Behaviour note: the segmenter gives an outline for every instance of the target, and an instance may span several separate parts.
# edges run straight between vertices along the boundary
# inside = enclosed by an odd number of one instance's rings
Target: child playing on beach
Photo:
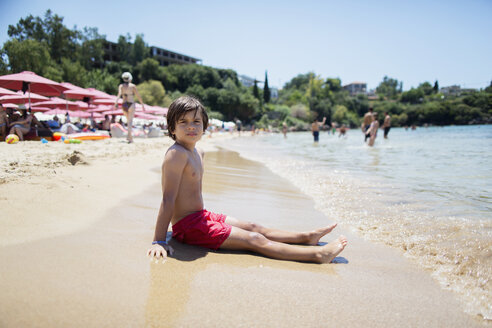
[[[343,236],[324,246],[316,246],[321,238],[336,228],[335,224],[311,231],[303,232],[291,232],[267,228],[254,223],[240,221],[232,217],[221,214],[215,214],[204,209],[202,194],[203,160],[204,153],[195,147],[208,125],[208,117],[202,104],[195,98],[184,96],[174,101],[170,106],[167,116],[169,136],[176,142],[167,150],[162,167],[162,200],[157,218],[154,240],[147,254],[152,258],[166,260],[168,252],[172,255],[174,249],[165,242],[169,224],[172,223],[173,237],[179,241],[212,249],[239,250],[253,251],[275,259],[327,263],[331,262],[347,245],[347,239]],[[310,247],[303,247],[291,244],[314,245]]]

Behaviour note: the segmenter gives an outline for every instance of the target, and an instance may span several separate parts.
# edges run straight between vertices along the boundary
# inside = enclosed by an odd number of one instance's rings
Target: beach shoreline
[[[178,253],[164,264],[148,263],[145,252],[153,233],[160,195],[160,164],[171,139],[158,139],[129,145],[113,142],[109,144],[86,143],[86,149],[71,144],[69,149],[57,147],[50,156],[60,159],[76,149],[88,164],[58,164],[35,170],[44,154],[32,154],[30,162],[19,154],[13,156],[18,163],[28,163],[24,171],[12,174],[0,186],[2,196],[0,204],[7,214],[1,223],[0,261],[5,264],[1,270],[0,322],[7,327],[23,325],[56,326],[206,326],[331,326],[348,325],[352,327],[437,326],[481,326],[479,322],[464,314],[451,293],[440,288],[427,273],[417,268],[399,253],[384,246],[369,243],[354,235],[343,225],[323,241],[329,241],[341,233],[348,234],[350,244],[338,259],[339,264],[323,265],[278,261],[247,253],[213,252],[171,241]],[[310,229],[330,220],[315,209],[312,199],[259,163],[246,160],[236,153],[217,149],[215,140],[222,140],[214,134],[212,138],[205,136],[200,146],[211,152],[205,156],[204,199],[206,207],[211,210],[285,229]],[[40,146],[27,144],[21,152],[36,151]],[[210,313],[210,303],[222,311]]]

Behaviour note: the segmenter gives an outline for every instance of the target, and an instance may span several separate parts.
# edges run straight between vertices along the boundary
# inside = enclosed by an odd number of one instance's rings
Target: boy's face
[[[176,141],[179,141],[185,143],[195,143],[200,139],[203,134],[203,123],[202,116],[201,112],[197,111],[188,111],[182,116],[177,120],[174,133],[176,137]]]

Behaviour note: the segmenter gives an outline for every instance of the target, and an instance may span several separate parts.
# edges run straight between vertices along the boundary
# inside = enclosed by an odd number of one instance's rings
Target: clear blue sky
[[[111,41],[116,41],[119,35],[143,33],[146,43],[202,59],[204,65],[233,69],[240,73],[262,80],[267,69],[270,85],[280,87],[298,74],[312,71],[324,78],[339,77],[344,85],[357,80],[367,82],[369,89],[375,88],[386,74],[401,81],[405,90],[422,82],[439,80],[440,87],[458,83],[463,87],[481,88],[487,86],[492,78],[492,0],[444,1],[313,1],[309,0],[257,1],[189,1],[183,0],[167,1],[68,1],[0,0],[0,45],[8,39],[7,30],[9,25],[30,14],[42,17],[47,9],[63,17],[65,25],[70,28],[95,27]]]

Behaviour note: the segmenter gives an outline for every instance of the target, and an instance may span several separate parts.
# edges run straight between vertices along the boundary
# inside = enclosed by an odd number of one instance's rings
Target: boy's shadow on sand
[[[180,261],[188,262],[189,261],[194,261],[202,257],[206,257],[208,253],[214,253],[231,254],[238,255],[245,254],[252,255],[260,257],[266,257],[260,254],[248,251],[217,250],[217,251],[210,250],[202,247],[189,245],[179,242],[173,238],[171,238],[171,233],[168,233],[168,244],[173,247],[174,251],[173,255],[170,257]],[[336,257],[331,263],[338,264],[348,264],[349,262],[346,258],[342,257]],[[317,243],[321,246],[328,244],[324,242]],[[305,262],[295,261],[301,263]]]

